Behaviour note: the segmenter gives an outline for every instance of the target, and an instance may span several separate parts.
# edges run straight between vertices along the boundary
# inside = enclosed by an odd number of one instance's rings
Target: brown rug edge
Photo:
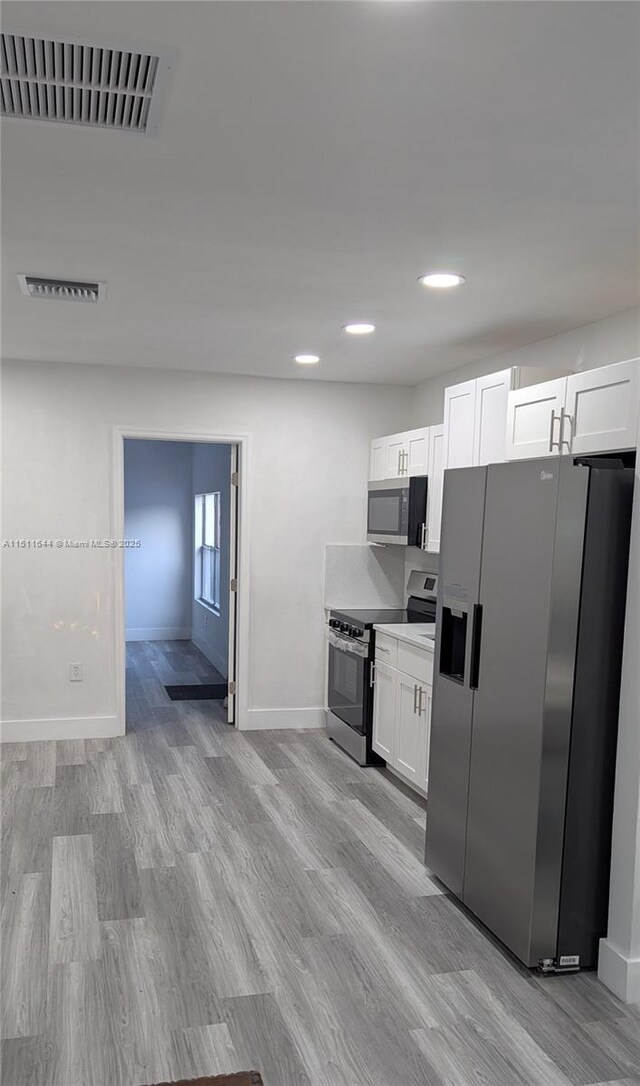
[[[150,1086],[263,1086],[263,1080],[258,1072],[240,1072],[232,1074],[204,1077],[154,1084],[150,1084]]]

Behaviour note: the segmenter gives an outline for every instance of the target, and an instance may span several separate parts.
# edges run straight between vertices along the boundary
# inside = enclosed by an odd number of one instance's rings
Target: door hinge
[[[230,591],[234,593],[237,592],[238,588],[238,582],[237,578],[232,578],[230,582]]]
[[[237,470],[236,472],[232,472],[231,477],[231,483],[232,485],[238,487],[239,477]]]
[[[228,683],[228,691],[229,695],[235,695],[236,693],[236,681],[232,681]]]

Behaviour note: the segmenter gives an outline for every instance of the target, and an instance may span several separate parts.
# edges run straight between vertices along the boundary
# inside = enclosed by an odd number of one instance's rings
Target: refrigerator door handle
[[[474,690],[478,689],[480,664],[483,605],[475,604],[473,608],[472,629],[472,637],[470,659],[470,668],[469,687]]]

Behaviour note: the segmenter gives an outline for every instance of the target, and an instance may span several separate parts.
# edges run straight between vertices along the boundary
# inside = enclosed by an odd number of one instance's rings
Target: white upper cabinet
[[[425,427],[376,439],[371,444],[370,467],[370,480],[405,478],[409,476],[426,475],[429,469],[429,428]]]
[[[636,448],[640,394],[640,360],[636,359],[571,375],[567,377],[510,393],[507,418],[507,459],[521,459],[564,454],[579,455]]]
[[[558,377],[558,370],[552,371],[516,366],[450,387],[445,389],[445,442],[444,469],[483,465],[500,462],[512,457],[505,438],[509,408],[514,390],[549,377]],[[530,395],[534,404],[538,404],[538,390],[547,386],[536,384],[524,390],[524,403],[528,404]],[[535,427],[537,407],[533,407],[531,422],[527,420],[525,428],[527,432]],[[548,440],[549,428],[538,441]]]
[[[429,452],[429,438],[430,428],[424,427],[405,433],[407,475],[412,476],[420,476],[428,474],[430,469]]]
[[[433,552],[439,552],[443,493],[444,457],[444,426],[431,426],[430,435],[428,493],[428,515],[427,550]]]
[[[479,378],[475,381],[475,411],[474,434],[475,443],[473,465],[485,465],[503,461],[505,457],[505,421],[507,414],[509,392],[514,386],[514,376],[513,367]]]
[[[371,442],[370,463],[370,468],[369,479],[374,480],[383,479],[385,476],[386,438],[378,438]]]
[[[560,434],[562,414],[565,404],[567,378],[555,380],[509,392],[508,399],[506,441],[506,458],[509,460],[558,455],[560,451]]]
[[[406,463],[408,457],[408,453],[404,434],[397,434],[386,437],[385,458],[385,473],[383,477],[389,479],[403,477],[407,476]]]
[[[474,462],[476,399],[476,381],[472,380],[445,389],[444,398],[444,468],[453,468],[471,466]]]
[[[640,360],[636,359],[573,375],[568,378],[562,437],[564,450],[574,455],[609,450],[614,451],[636,447],[638,428],[638,411],[640,399]]]

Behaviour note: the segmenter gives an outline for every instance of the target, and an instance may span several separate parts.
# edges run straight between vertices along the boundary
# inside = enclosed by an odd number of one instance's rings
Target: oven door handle
[[[355,655],[365,659],[369,656],[369,646],[360,642],[349,640],[338,635],[333,630],[328,630],[327,635],[329,644],[338,650]]]

